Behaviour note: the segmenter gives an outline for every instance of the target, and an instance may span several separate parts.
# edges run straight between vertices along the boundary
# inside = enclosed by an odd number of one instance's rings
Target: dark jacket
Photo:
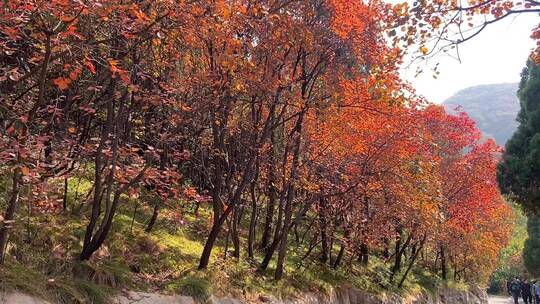
[[[531,295],[531,287],[530,283],[526,282],[522,282],[520,288],[521,286],[521,291],[522,295]]]
[[[521,288],[520,283],[515,281],[511,281],[509,285],[509,293],[513,294],[514,295],[518,295],[520,294]]]

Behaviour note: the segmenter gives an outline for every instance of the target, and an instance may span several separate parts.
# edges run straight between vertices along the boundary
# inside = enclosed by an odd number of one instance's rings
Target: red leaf
[[[53,82],[60,90],[64,90],[68,87],[71,82],[71,79],[62,77],[60,77],[55,79],[54,78]]]
[[[96,74],[96,70],[95,67],[89,58],[85,57],[84,61],[83,62],[84,64],[87,68],[92,74]]]

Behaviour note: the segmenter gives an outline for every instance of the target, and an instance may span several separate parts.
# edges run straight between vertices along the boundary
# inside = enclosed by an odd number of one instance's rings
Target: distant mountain
[[[503,84],[483,85],[471,87],[460,91],[453,96],[446,100],[443,104],[447,109],[451,111],[459,107],[464,111],[468,113],[471,118],[476,121],[478,128],[483,132],[485,136],[495,139],[499,145],[504,146],[507,141],[512,135],[518,126],[516,118],[520,108],[519,101],[516,94],[518,89],[518,83],[512,84]]]

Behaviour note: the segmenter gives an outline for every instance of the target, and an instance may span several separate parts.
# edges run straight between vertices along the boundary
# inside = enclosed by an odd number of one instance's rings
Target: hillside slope
[[[477,123],[480,130],[488,137],[494,138],[499,145],[504,145],[517,128],[518,124],[515,119],[519,110],[519,101],[516,95],[518,87],[517,83],[511,84],[503,84],[483,85],[471,87],[460,91],[448,99],[443,103],[446,108],[452,110],[460,107],[472,117]]]

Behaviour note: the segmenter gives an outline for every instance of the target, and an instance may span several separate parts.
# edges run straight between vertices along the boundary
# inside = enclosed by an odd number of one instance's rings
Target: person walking
[[[533,304],[532,292],[531,285],[527,280],[523,280],[520,284],[521,291],[521,295],[525,304]]]
[[[536,304],[540,304],[540,282],[536,281],[535,281],[533,285],[533,290],[535,301],[536,299]]]
[[[515,278],[510,282],[510,283],[508,287],[508,291],[511,295],[514,300],[514,304],[519,304],[519,299],[521,291],[521,289],[519,279]]]

